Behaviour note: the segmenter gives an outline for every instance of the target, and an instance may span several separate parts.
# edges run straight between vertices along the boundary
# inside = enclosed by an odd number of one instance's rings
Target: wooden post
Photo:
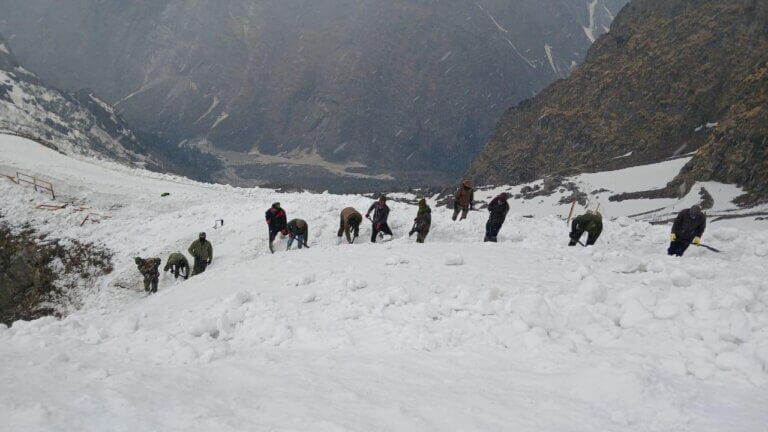
[[[570,222],[575,208],[576,202],[576,194],[574,194],[573,197],[572,207],[571,207],[569,215],[567,221],[567,226],[570,226]]]
[[[32,177],[33,179],[33,187],[36,192],[38,191],[37,186],[37,181],[36,177]]]
[[[55,194],[52,182],[50,185],[51,190],[49,191],[51,191],[52,199],[54,202],[56,199]]]

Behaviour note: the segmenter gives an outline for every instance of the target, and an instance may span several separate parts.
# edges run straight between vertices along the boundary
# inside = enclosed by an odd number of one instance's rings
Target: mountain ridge
[[[616,18],[610,32],[598,39],[581,65],[567,79],[556,82],[535,97],[509,109],[498,123],[494,135],[473,163],[468,175],[487,183],[522,182],[570,170],[577,172],[650,163],[686,153],[697,153],[666,190],[669,195],[685,193],[697,179],[737,183],[754,192],[764,193],[763,181],[768,175],[761,165],[766,159],[765,149],[759,145],[766,133],[766,65],[768,61],[768,14],[766,5],[755,1],[636,0],[627,5]],[[739,144],[741,150],[727,152],[727,146]]]

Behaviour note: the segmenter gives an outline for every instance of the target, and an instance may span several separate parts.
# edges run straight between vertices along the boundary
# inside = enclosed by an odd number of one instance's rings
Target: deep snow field
[[[50,202],[44,195],[0,178],[1,210],[9,223],[30,223],[44,233],[98,243],[114,251],[115,272],[92,287],[83,287],[82,308],[61,320],[47,318],[0,328],[0,431],[768,431],[768,223],[749,218],[710,222],[703,241],[725,251],[720,255],[695,247],[682,259],[665,256],[670,226],[656,226],[624,216],[663,207],[670,214],[696,201],[694,195],[683,199],[613,203],[602,201],[606,228],[596,248],[567,247],[566,217],[570,208],[550,198],[514,204],[497,244],[482,244],[486,211],[472,212],[467,222],[451,223],[449,210],[433,206],[433,229],[423,246],[406,237],[417,209],[411,205],[391,201],[393,242],[369,244],[370,224],[363,225],[358,245],[337,244],[338,211],[350,205],[365,213],[373,199],[361,196],[278,192],[204,184],[93,160],[75,160],[20,138],[0,136],[0,173],[26,172],[53,181],[62,202],[72,201],[91,210],[38,211],[35,206]],[[180,283],[163,273],[158,294],[146,297],[132,259],[183,251],[204,230],[214,245],[214,263],[205,274]],[[273,201],[280,201],[290,217],[309,221],[311,250],[284,252],[284,239],[273,256],[268,253],[264,213]],[[684,159],[649,167],[580,176],[580,181],[617,192],[664,186]],[[736,187],[711,184],[717,211],[729,211]],[[79,226],[88,211],[111,217]],[[213,230],[214,220],[224,218],[224,226]],[[644,184],[632,190],[631,178]]]

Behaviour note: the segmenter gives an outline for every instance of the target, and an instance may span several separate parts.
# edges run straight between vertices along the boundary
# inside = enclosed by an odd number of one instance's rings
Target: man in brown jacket
[[[159,279],[159,267],[162,261],[158,258],[152,258],[144,259],[139,257],[135,257],[135,262],[139,271],[142,275],[144,279],[144,287],[145,291],[151,294],[157,292]]]
[[[352,207],[349,207],[342,210],[340,217],[340,226],[337,235],[340,239],[345,234],[348,243],[352,244],[359,235],[359,229],[363,219],[362,215]],[[350,236],[353,230],[354,236]]]
[[[461,211],[461,216],[460,220],[466,219],[470,210],[474,205],[474,192],[470,180],[465,180],[459,187],[455,193],[454,210],[452,220],[455,221]]]

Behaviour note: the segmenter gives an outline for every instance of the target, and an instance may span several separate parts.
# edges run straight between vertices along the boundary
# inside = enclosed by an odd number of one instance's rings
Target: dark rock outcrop
[[[688,190],[696,180],[714,180],[739,184],[760,195],[766,196],[768,180],[766,137],[768,133],[768,4],[760,0],[633,0],[617,17],[610,31],[593,45],[584,63],[567,78],[552,85],[535,97],[507,111],[498,124],[494,135],[471,166],[470,175],[482,183],[520,183],[562,172],[571,173],[619,168],[660,161],[669,157],[696,151],[695,156],[668,188],[668,195],[677,195],[679,189]]]
[[[67,241],[65,247],[57,240],[38,235],[34,230],[27,228],[14,230],[0,222],[0,323],[8,325],[17,320],[29,320],[51,315],[60,316],[68,310],[79,305],[79,283],[83,281],[91,281],[100,276],[112,272],[111,256],[107,251],[95,246],[74,241]]]

